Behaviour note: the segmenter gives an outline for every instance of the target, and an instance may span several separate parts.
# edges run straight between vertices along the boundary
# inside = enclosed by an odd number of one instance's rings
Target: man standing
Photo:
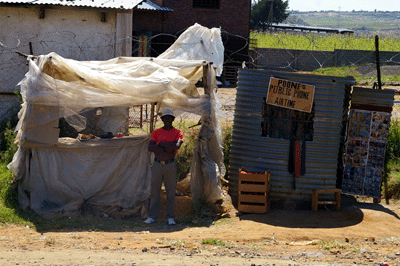
[[[176,187],[176,166],[174,158],[183,141],[183,135],[181,131],[173,127],[172,124],[175,118],[172,109],[168,108],[164,108],[161,118],[164,124],[163,127],[152,132],[148,147],[148,151],[155,153],[155,159],[152,167],[151,196],[149,212],[148,218],[146,219],[144,223],[151,224],[157,221],[160,209],[160,194],[162,182],[163,180],[166,189],[167,199],[166,205],[167,209],[167,225],[175,225],[176,223],[174,219],[174,211]]]

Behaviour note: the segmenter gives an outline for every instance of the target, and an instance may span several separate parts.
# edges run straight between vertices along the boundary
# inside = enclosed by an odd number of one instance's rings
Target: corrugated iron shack
[[[233,202],[237,202],[238,190],[238,170],[242,168],[250,172],[263,172],[267,170],[271,170],[271,188],[270,195],[272,203],[281,203],[286,204],[288,201],[297,208],[305,204],[309,206],[313,189],[331,189],[336,187],[342,173],[340,169],[343,155],[347,118],[349,110],[349,99],[352,88],[355,82],[353,77],[339,77],[283,72],[250,70],[243,69],[238,72],[236,104],[232,136],[229,174],[230,178],[230,185],[229,189]],[[265,106],[265,99],[267,95],[271,77],[315,86],[312,119],[312,129],[304,142],[303,175],[296,177],[287,169],[290,163],[290,136],[285,136],[284,127],[276,128],[277,131],[284,130],[271,137],[271,131],[268,136],[262,136],[262,124],[265,119],[263,114]]]

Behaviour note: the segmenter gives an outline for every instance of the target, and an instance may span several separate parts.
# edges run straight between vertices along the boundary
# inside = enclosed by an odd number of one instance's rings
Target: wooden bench
[[[318,211],[318,205],[321,204],[334,204],[335,206],[335,210],[340,210],[341,200],[341,189],[323,189],[319,190],[313,190],[312,197],[312,210],[314,211]],[[319,201],[318,198],[319,194],[323,194],[326,193],[334,193],[334,201]]]

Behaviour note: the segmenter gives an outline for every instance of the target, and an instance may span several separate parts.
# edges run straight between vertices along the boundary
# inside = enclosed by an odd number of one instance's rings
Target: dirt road
[[[368,201],[355,204],[342,204],[341,211],[333,211],[328,208],[313,212],[309,210],[271,210],[266,214],[250,214],[235,216],[235,210],[231,211],[232,217],[216,221],[205,219],[192,221],[187,219],[188,213],[193,212],[190,200],[183,195],[177,198],[176,210],[178,225],[171,227],[165,225],[165,215],[162,210],[159,222],[150,226],[144,225],[137,218],[132,220],[132,227],[113,231],[90,231],[86,230],[38,232],[30,228],[11,225],[0,228],[0,265],[161,265],[292,265],[377,265],[381,262],[387,262],[389,266],[400,265],[400,202],[374,204]],[[219,96],[224,107],[223,115],[227,121],[232,121],[235,89],[219,90]]]
[[[16,226],[12,225],[0,228],[0,265],[250,265],[377,265],[381,262],[386,262],[390,265],[400,265],[400,202],[389,204],[361,203],[354,205],[343,206],[342,210],[336,211],[322,209],[317,212],[309,210],[271,210],[266,214],[249,214],[218,220],[204,219],[195,224],[189,221],[182,215],[177,217],[179,224],[175,226],[166,226],[164,216],[155,224],[148,226],[132,218],[138,225],[129,230],[122,230],[115,232],[64,231],[38,232],[30,228]]]

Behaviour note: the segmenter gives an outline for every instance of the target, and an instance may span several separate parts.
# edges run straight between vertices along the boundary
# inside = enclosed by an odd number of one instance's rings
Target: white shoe
[[[170,225],[176,225],[176,223],[174,219],[175,218],[168,218],[167,220],[167,224]]]
[[[149,217],[143,222],[146,224],[152,224],[156,222],[157,220],[153,218]]]

